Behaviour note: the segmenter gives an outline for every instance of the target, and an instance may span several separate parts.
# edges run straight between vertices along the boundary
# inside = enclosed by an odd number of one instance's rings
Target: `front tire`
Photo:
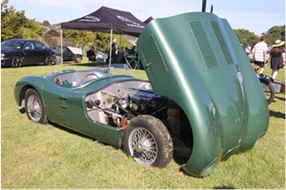
[[[47,65],[53,65],[53,57],[50,55],[46,58],[45,63]]]
[[[137,162],[142,163],[156,167],[162,168],[166,166],[171,160],[173,156],[173,147],[172,140],[168,131],[164,124],[158,119],[154,117],[146,115],[140,115],[135,118],[131,119],[130,123],[129,123],[124,131],[123,139],[123,143],[124,149],[127,155],[133,157]]]
[[[25,95],[25,110],[29,119],[37,123],[39,123],[46,124],[47,122],[46,113],[45,115],[44,105],[42,100],[39,94],[33,89],[28,89]]]
[[[14,56],[12,60],[11,65],[13,68],[17,68],[22,66],[22,58],[19,56]]]

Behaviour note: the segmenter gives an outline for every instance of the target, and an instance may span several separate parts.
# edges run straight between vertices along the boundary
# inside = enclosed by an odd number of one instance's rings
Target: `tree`
[[[114,37],[117,41],[118,47],[119,50],[120,48],[121,52],[124,52],[125,51],[125,47],[128,47],[130,50],[132,47],[132,45],[129,41],[126,36],[122,35],[121,36],[121,48],[120,45],[120,35],[116,34],[118,35],[113,35],[113,39]]]
[[[48,27],[52,26],[51,25],[49,21],[45,20],[44,20],[42,25]]]
[[[258,36],[254,33],[249,31],[250,30],[240,29],[234,29],[234,31],[237,37],[242,44],[244,48],[249,44],[251,47],[255,47],[253,46],[258,42],[259,42],[260,37]]]
[[[82,49],[87,46],[92,44],[93,43],[89,40],[92,38],[92,32],[83,31],[75,30],[66,30],[68,31],[63,31],[63,38],[64,38],[73,42],[78,47],[82,48]]]
[[[57,36],[55,37],[60,37],[60,33],[54,29],[51,29],[45,33],[49,35],[52,37]]]
[[[268,30],[266,34],[264,34],[266,38],[266,41],[269,46],[272,46],[275,42],[275,40],[279,39],[283,41],[285,41],[285,25],[281,26],[274,26]]]
[[[1,3],[1,12],[6,10],[8,6],[7,3],[8,5],[8,0],[3,0]]]
[[[67,30],[68,31],[64,30],[63,33],[63,38],[71,41],[75,43],[73,44],[77,44],[77,47],[79,47],[83,49],[87,46],[91,46],[92,45],[92,41],[93,35],[91,31],[68,30]],[[108,53],[109,47],[108,47],[110,40],[110,34],[108,33],[95,32],[94,35],[94,43],[95,49],[97,52],[100,48],[104,49],[104,53]],[[121,51],[124,51],[124,48],[127,47],[131,47],[131,45],[130,43],[125,36],[121,35]],[[112,35],[114,36],[112,37],[117,39],[118,46],[119,48],[120,35]]]
[[[36,39],[43,34],[40,26],[39,25],[35,20],[31,20],[25,17],[25,12],[24,10],[20,11],[16,11],[13,6],[8,7],[8,0],[3,0],[1,3],[1,40],[3,41],[9,39]]]

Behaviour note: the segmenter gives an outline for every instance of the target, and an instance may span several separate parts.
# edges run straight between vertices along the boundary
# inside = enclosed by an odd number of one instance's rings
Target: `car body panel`
[[[81,88],[63,87],[56,84],[52,81],[54,77],[58,77],[56,75],[49,74],[41,77],[39,76],[29,76],[22,79],[16,83],[14,91],[14,97],[17,105],[21,105],[21,91],[31,87],[35,89],[40,95],[43,101],[47,118],[52,122],[61,125],[78,132],[86,135],[93,138],[96,138],[117,147],[121,147],[123,131],[113,127],[94,121],[89,120],[85,112],[84,101],[84,97],[90,92],[98,90],[113,83],[129,80],[139,80],[132,77],[122,75],[118,76],[108,76],[100,78],[85,85]],[[73,71],[69,71],[72,73]]]
[[[162,19],[155,19],[148,24],[139,37],[138,42],[138,52],[155,94],[165,95],[175,101],[183,109],[190,121],[194,137],[194,145],[191,157],[184,167],[188,172],[197,176],[206,175],[213,170],[209,169],[211,162],[214,167],[222,158],[228,154],[230,150],[239,149],[244,150],[252,148],[261,134],[267,131],[269,120],[267,103],[265,97],[258,80],[237,38],[226,20],[222,19],[211,13],[188,13]]]
[[[38,63],[37,57],[38,55],[38,51],[35,49],[28,49],[30,50],[25,50],[24,54],[23,65],[27,65],[36,64]]]

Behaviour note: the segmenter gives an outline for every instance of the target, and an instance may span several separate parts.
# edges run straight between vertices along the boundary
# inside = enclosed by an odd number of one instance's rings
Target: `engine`
[[[130,110],[130,112],[136,115],[146,114],[151,115],[164,105],[165,101],[165,97],[164,97],[160,95],[156,96],[153,92],[152,90],[130,88],[125,90],[125,96],[121,98],[118,102],[119,105],[123,108]]]
[[[99,91],[95,93],[88,95],[85,99],[85,103],[88,117],[92,120],[107,124],[113,126],[122,127],[122,123],[129,120],[134,117],[138,115],[151,115],[159,117],[158,114],[166,113],[166,103],[169,99],[163,96],[159,95],[155,95],[148,82],[140,82],[139,84],[136,82],[126,82],[119,84],[115,84]]]

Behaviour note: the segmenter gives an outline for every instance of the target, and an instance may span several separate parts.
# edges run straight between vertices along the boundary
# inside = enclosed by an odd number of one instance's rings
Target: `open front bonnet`
[[[163,95],[172,99],[180,106],[187,116],[191,125],[194,143],[192,153],[189,161],[185,164],[184,169],[194,175],[206,175],[211,172],[220,160],[229,154],[231,150],[238,149],[244,150],[252,148],[260,135],[267,131],[269,120],[267,103],[265,97],[258,80],[248,59],[232,29],[226,20],[222,19],[211,13],[201,13],[188,13],[172,17],[160,19],[155,19],[148,24],[139,37],[137,44],[138,52],[155,94]]]

